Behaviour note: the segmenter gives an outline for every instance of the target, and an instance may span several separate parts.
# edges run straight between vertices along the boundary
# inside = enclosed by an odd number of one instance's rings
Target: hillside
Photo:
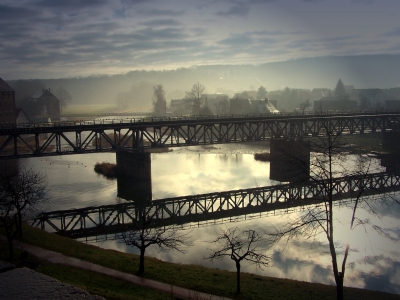
[[[199,82],[206,86],[206,93],[225,93],[232,97],[234,93],[246,90],[254,90],[263,85],[268,91],[284,89],[284,87],[309,89],[325,87],[333,89],[338,79],[341,78],[346,85],[353,85],[357,88],[388,88],[400,86],[400,55],[361,55],[363,56],[316,57],[269,63],[258,65],[207,65],[173,70],[149,71],[133,71],[126,74],[112,75],[100,75],[88,77],[53,79],[38,79],[45,87],[55,91],[61,85],[72,95],[73,104],[116,103],[117,97],[127,97],[137,109],[150,110],[152,101],[153,85],[162,84],[166,93],[167,101],[183,97],[195,82]],[[7,81],[14,89],[19,81]],[[23,91],[16,90],[17,96],[23,94]]]

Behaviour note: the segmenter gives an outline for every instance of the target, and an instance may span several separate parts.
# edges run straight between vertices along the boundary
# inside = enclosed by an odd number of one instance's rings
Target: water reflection
[[[255,161],[251,150],[229,152],[233,154],[214,153],[215,149],[194,147],[186,152],[180,149],[176,153],[152,154],[152,198],[157,199],[255,187],[273,185],[278,183],[269,179],[269,163]],[[380,212],[381,220],[371,217],[366,210],[360,210],[360,218],[370,218],[388,231],[393,237],[388,239],[376,233],[371,225],[359,226],[352,232],[348,232],[351,211],[345,207],[336,207],[334,213],[339,219],[336,230],[339,243],[344,244],[351,240],[351,250],[344,285],[357,287],[382,290],[394,293],[400,293],[400,274],[398,242],[400,231],[398,217],[400,213],[400,206],[381,205],[377,203],[375,208]],[[117,182],[104,179],[93,171],[94,163],[105,161],[115,163],[115,153],[99,154],[23,159],[24,164],[34,166],[36,170],[47,174],[53,206],[50,210],[88,207],[86,206],[113,204],[126,201],[116,196],[119,192]],[[272,267],[266,268],[262,271],[251,266],[242,266],[243,271],[272,276],[330,284],[334,284],[331,268],[331,258],[327,250],[324,236],[318,236],[316,241],[283,241],[268,254],[273,257]],[[227,220],[220,220],[216,225],[196,228],[193,233],[196,240],[194,246],[188,249],[185,255],[178,255],[174,251],[161,252],[151,247],[146,251],[146,255],[173,262],[187,264],[197,264],[234,271],[235,265],[228,259],[211,263],[203,259],[207,252],[213,250],[215,246],[208,242],[216,238],[216,227],[227,228],[235,225],[254,229],[259,227],[268,228],[282,224],[289,218],[295,218],[298,213],[289,215],[269,216],[262,218],[247,220],[233,224]],[[137,254],[137,250],[115,241],[103,241],[99,246]]]

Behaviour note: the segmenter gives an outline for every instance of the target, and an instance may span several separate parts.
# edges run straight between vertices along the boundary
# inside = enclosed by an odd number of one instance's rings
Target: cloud
[[[240,48],[246,47],[252,43],[253,41],[252,37],[250,35],[246,34],[236,34],[234,35],[233,35],[220,41],[219,40],[219,44],[231,46],[237,46],[242,47]]]
[[[400,294],[400,262],[384,255],[379,256],[372,256],[365,257],[364,262],[372,267],[372,270],[368,272],[361,272],[357,276],[363,280],[365,285],[364,287],[365,289],[382,291],[390,293]]]
[[[157,19],[155,20],[151,20],[143,22],[142,25],[150,27],[168,26],[179,26],[183,24],[173,19]]]
[[[396,27],[398,28],[394,28],[393,30],[387,32],[385,35],[391,37],[395,36],[396,37],[400,36],[400,27]]]
[[[352,0],[353,3],[362,4],[371,4],[375,2],[375,0]]]
[[[238,3],[237,5],[231,6],[228,10],[222,11],[218,11],[216,14],[216,15],[225,17],[238,16],[243,17],[247,15],[249,13],[250,9],[249,5],[245,3]]]
[[[149,17],[158,16],[166,17],[168,16],[172,17],[176,16],[175,17],[183,15],[185,12],[185,10],[172,10],[168,9],[148,8],[142,8],[137,12],[141,15]]]

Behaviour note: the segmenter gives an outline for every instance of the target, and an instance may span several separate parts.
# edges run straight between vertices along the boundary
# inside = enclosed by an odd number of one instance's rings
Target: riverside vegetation
[[[307,299],[336,299],[336,294],[334,286],[269,277],[246,273],[242,273],[241,281],[242,293],[238,295],[235,293],[236,273],[194,265],[184,265],[165,262],[151,257],[146,257],[146,271],[143,277],[207,293],[235,299],[294,299],[298,300]],[[174,299],[172,295],[161,293],[150,289],[137,286],[127,282],[96,273],[75,268],[41,261],[30,255],[26,256],[16,250],[16,260],[12,262],[18,266],[25,266],[64,282],[86,290],[90,293],[99,295],[109,299]],[[139,263],[139,256],[101,248],[86,244],[32,227],[24,223],[24,235],[20,240],[26,243],[30,244],[124,272],[136,274]],[[386,299],[391,300],[400,299],[400,295],[353,288],[344,288],[345,299]],[[7,260],[7,244],[0,243],[0,260]]]

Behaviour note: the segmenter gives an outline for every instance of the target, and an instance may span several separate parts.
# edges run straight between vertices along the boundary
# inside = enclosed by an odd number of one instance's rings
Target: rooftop
[[[14,91],[1,77],[0,79],[0,91]]]

